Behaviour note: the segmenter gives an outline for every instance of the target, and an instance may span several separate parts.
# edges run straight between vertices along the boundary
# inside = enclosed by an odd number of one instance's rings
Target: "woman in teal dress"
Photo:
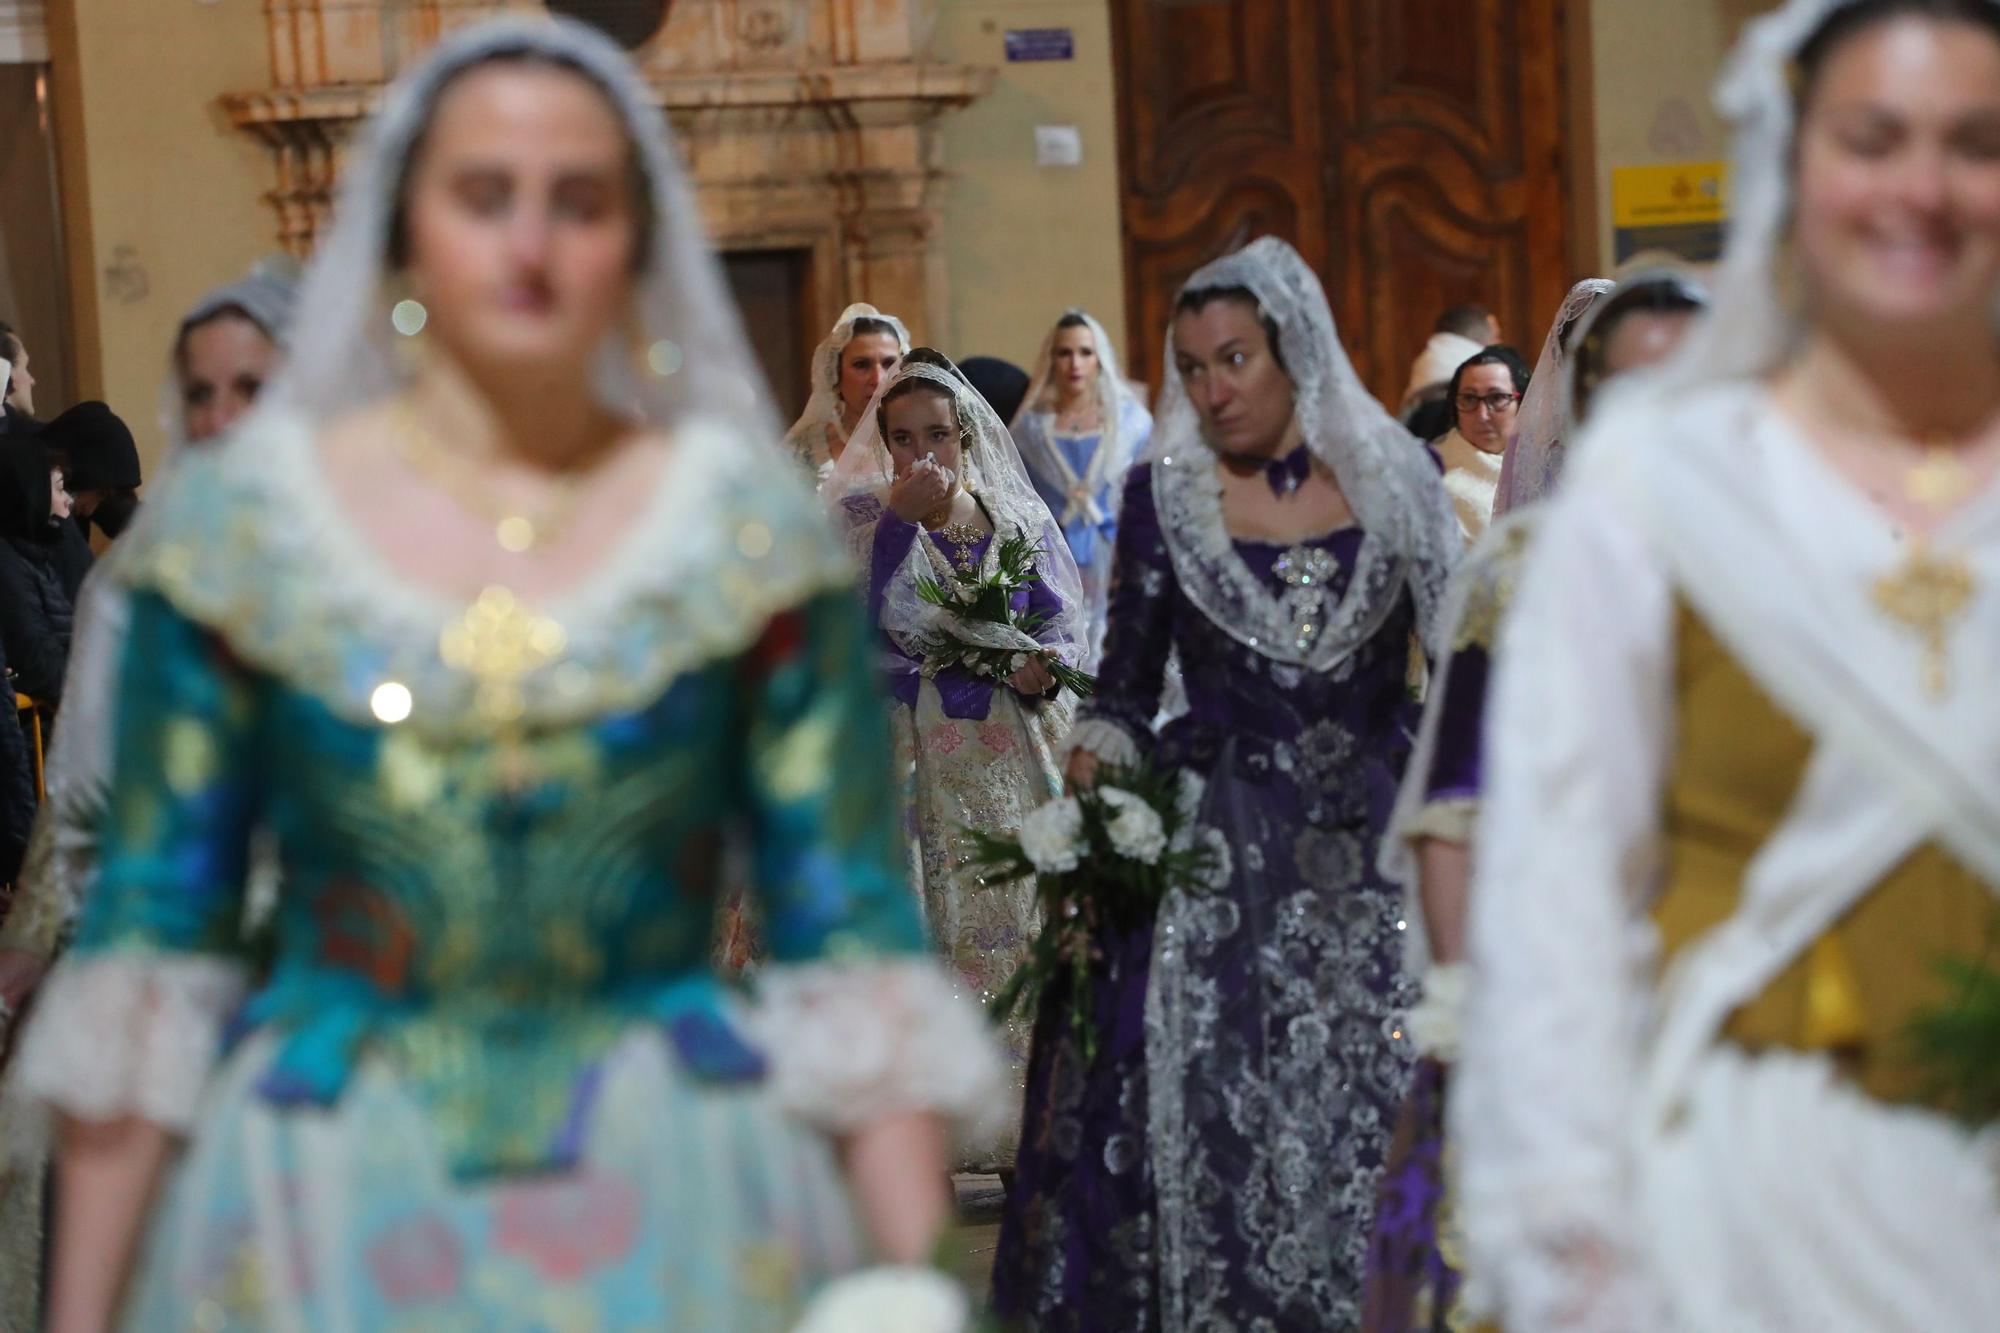
[[[868,1302],[867,1266],[919,1264],[947,1217],[945,1123],[992,1098],[998,1062],[974,1010],[930,960],[899,865],[888,753],[865,624],[816,507],[778,462],[777,430],[659,117],[621,54],[569,24],[515,21],[459,33],[399,80],[348,172],[335,225],[307,278],[292,363],[237,433],[180,468],[104,569],[129,599],[108,809],[74,947],[43,987],[11,1093],[59,1117],[62,1171],[51,1302],[53,1329],[789,1329],[816,1298]],[[727,990],[708,968],[719,867],[732,839],[748,845],[771,958],[752,993]],[[245,946],[244,884],[253,841],[275,846],[282,884],[264,953]],[[894,1303],[950,1296],[920,1278],[892,1286]]]

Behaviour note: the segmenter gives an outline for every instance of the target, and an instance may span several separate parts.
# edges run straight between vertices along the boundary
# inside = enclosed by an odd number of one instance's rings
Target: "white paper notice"
[[[1082,149],[1080,129],[1074,125],[1042,125],[1035,128],[1036,160],[1038,167],[1074,167],[1082,165]]]

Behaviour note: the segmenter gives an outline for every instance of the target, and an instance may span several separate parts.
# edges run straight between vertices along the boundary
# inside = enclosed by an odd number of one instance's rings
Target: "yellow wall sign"
[[[1619,263],[1644,249],[1668,250],[1693,261],[1707,261],[1719,257],[1727,211],[1727,164],[1722,162],[1696,162],[1614,168],[1612,175],[1612,208]]]

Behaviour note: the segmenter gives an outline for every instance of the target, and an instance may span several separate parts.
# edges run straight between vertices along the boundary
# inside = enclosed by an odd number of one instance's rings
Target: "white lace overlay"
[[[242,962],[218,957],[120,952],[68,958],[52,973],[38,997],[36,1011],[25,1032],[9,1096],[48,1106],[84,1120],[102,1121],[133,1115],[182,1134],[194,1128],[197,1109],[221,1051],[220,1032],[247,992],[248,972]]]
[[[1065,762],[1071,754],[1080,751],[1091,753],[1102,762],[1118,765],[1135,765],[1140,759],[1138,745],[1122,726],[1104,719],[1086,717],[1076,723],[1071,730],[1062,756]]]
[[[1413,563],[1395,554],[1393,538],[1368,530],[1345,592],[1336,600],[1325,578],[1303,579],[1283,593],[1271,590],[1238,553],[1223,516],[1213,454],[1204,451],[1160,459],[1152,468],[1153,490],[1161,527],[1180,589],[1209,619],[1231,637],[1272,660],[1326,674],[1369,641],[1396,608],[1412,575]],[[1462,542],[1453,516],[1454,555]],[[1438,576],[1441,593],[1446,566],[1439,565]]]
[[[1001,1099],[1002,1065],[995,1042],[977,1005],[932,960],[916,959],[897,963],[768,965],[757,975],[755,999],[744,1021],[749,1037],[768,1056],[770,1088],[784,1107],[828,1132],[847,1132],[889,1113],[929,1110],[953,1119],[966,1143],[984,1142],[1002,1129],[1014,1110]]]
[[[1183,591],[1223,630],[1267,657],[1322,670],[1373,632],[1370,625],[1351,643],[1344,631],[1367,624],[1366,608],[1396,599],[1373,585],[1374,572],[1394,580],[1390,593],[1409,586],[1425,639],[1434,637],[1448,573],[1465,545],[1455,513],[1428,455],[1365,389],[1343,349],[1319,278],[1294,249],[1277,238],[1265,237],[1200,269],[1183,286],[1182,291],[1246,288],[1278,330],[1279,351],[1295,390],[1295,414],[1307,447],[1332,470],[1371,547],[1384,547],[1380,556],[1365,552],[1338,620],[1302,649],[1289,620],[1271,614],[1276,600],[1243,570],[1239,558],[1222,559],[1214,544],[1229,545],[1220,523],[1191,525],[1169,500],[1174,470],[1212,476],[1215,460],[1181,379],[1169,333],[1159,414],[1147,460],[1154,461],[1162,527]],[[1182,503],[1206,507],[1197,487],[1181,486]]]

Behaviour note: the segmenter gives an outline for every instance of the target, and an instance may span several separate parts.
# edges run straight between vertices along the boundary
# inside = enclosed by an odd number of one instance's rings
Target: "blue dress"
[[[329,575],[324,504],[293,490],[306,440],[271,423],[185,464],[112,570],[130,598],[108,825],[74,947],[44,993],[21,1073],[32,1093],[84,1115],[130,1110],[191,1136],[155,1206],[124,1319],[128,1329],[789,1329],[816,1288],[869,1259],[839,1174],[832,1134],[887,1109],[951,1109],[943,1077],[990,1089],[995,1068],[975,1015],[926,958],[918,911],[900,870],[888,741],[866,624],[807,496],[760,473],[747,446],[689,427],[673,464],[651,522],[598,590],[540,611],[492,588],[465,607],[378,583],[362,552],[359,572]],[[752,994],[726,989],[708,964],[724,849],[745,843],[771,960]],[[265,960],[247,949],[243,889],[253,835],[273,840],[283,873]],[[918,1075],[941,1037],[975,1051],[970,1067]]]
[[[1013,434],[1031,481],[1060,528],[1079,569],[1090,611],[1092,645],[1087,664],[1093,669],[1103,649],[1109,584],[1116,543],[1122,479],[1150,440],[1152,417],[1135,396],[1121,395],[1119,402],[1119,426],[1114,445],[1117,456],[1098,460],[1106,438],[1101,430],[1067,434],[1056,429],[1054,413],[1043,411],[1025,413],[1013,426]],[[1097,465],[1097,483],[1091,484],[1093,464]]]

